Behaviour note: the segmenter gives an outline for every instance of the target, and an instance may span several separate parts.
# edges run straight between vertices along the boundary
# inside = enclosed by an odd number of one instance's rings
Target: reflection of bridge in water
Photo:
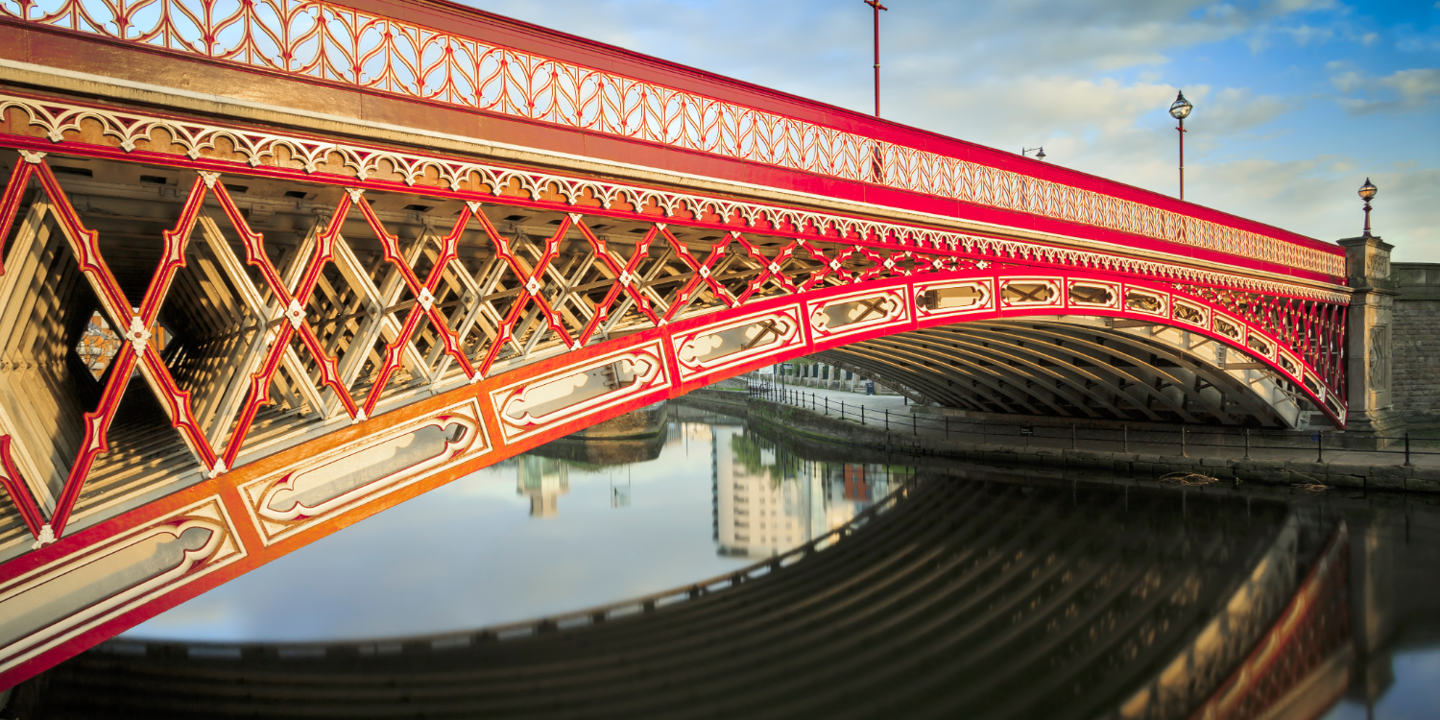
[[[467,633],[321,645],[210,645],[113,641],[51,672],[49,717],[343,716],[423,717],[928,717],[1183,718],[1204,707],[1206,717],[1256,717],[1268,709],[1323,710],[1344,690],[1350,664],[1344,527],[1281,503],[1238,497],[1091,485],[996,482],[975,471],[972,478],[925,473],[832,533],[741,572],[612,606]]]

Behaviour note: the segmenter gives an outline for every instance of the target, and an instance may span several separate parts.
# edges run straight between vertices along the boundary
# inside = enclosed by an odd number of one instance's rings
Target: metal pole
[[[887,407],[884,411],[884,423],[885,431],[888,432],[889,430],[889,413]]]
[[[874,62],[873,66],[874,76],[875,104],[875,117],[880,118],[880,73],[879,44],[879,12],[888,8],[880,4],[879,0],[864,0],[865,4],[872,6],[874,10]]]
[[[1322,430],[1317,433],[1317,462],[1323,462],[1323,449],[1324,431]]]
[[[945,438],[948,442],[950,435],[950,416],[944,416],[945,430]],[[1407,439],[1407,448],[1408,446],[1408,437]]]
[[[1182,424],[1181,431],[1181,457],[1188,457],[1187,451],[1186,438],[1186,428]]]
[[[1076,423],[1072,423],[1072,450],[1077,449],[1077,436]]]
[[[1410,436],[1408,430],[1407,430],[1404,437],[1404,447],[1405,459],[1404,466],[1408,467],[1412,467],[1410,452]]]
[[[913,434],[918,435],[918,415],[912,413],[912,424]]]
[[[824,400],[824,405],[823,403],[824,410],[824,414],[828,417],[828,395]]]
[[[1124,454],[1129,452],[1128,445],[1128,425],[1122,425],[1123,450]]]
[[[860,408],[860,421],[862,425],[865,425],[865,406],[861,405]]]
[[[1179,123],[1178,127],[1179,135],[1179,199],[1184,200],[1184,171],[1183,148],[1183,140],[1185,131],[1183,125],[1183,118],[1179,118]]]
[[[1246,428],[1244,432],[1244,442],[1245,450],[1244,459],[1249,460],[1250,458],[1250,429]]]

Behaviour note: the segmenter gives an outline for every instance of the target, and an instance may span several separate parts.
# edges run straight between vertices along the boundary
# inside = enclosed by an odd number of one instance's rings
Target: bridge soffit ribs
[[[1216,347],[1207,341],[1185,343],[1185,331],[1169,327],[1157,333],[1138,334],[1137,330],[1111,328],[1094,318],[1059,317],[969,322],[907,332],[824,351],[820,357],[916,391],[911,396],[975,410],[1012,414],[1033,414],[1121,421],[1244,423],[1249,417],[1266,426],[1295,426],[1309,404],[1296,398],[1293,389],[1272,373],[1251,368],[1228,370]]]
[[[918,148],[883,137],[888,126],[876,122],[869,133],[850,131],[573,62],[548,57],[331,2],[251,2],[222,17],[207,10],[199,0],[71,0],[52,10],[0,2],[0,21],[69,32],[194,59],[246,67],[280,76],[488,113],[840,179],[867,183],[1137,235],[1338,278],[1346,275],[1343,254],[1298,235],[1273,236],[1098,191]]]

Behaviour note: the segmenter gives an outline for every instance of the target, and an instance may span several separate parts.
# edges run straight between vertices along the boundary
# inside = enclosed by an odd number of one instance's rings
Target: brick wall
[[[1390,275],[1397,283],[1401,294],[1395,301],[1392,335],[1393,351],[1393,398],[1395,409],[1410,422],[1440,422],[1440,263],[1394,263]]]

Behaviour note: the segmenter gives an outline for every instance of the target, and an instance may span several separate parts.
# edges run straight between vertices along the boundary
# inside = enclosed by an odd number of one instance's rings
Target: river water
[[[517,621],[609,603],[725,574],[811,540],[846,522],[910,478],[940,474],[1042,487],[1141,485],[1135,479],[951,465],[939,460],[801,444],[738,419],[686,406],[673,406],[660,436],[645,440],[558,443],[459,479],[259,568],[132,629],[126,637],[186,641],[251,642],[329,641],[439,633]],[[1168,491],[1181,503],[1217,500],[1282,508],[1276,517],[1299,514],[1331,527],[1342,517],[1349,528],[1350,681],[1348,689],[1322,713],[1324,718],[1440,718],[1440,509],[1430,497],[1212,486]]]

